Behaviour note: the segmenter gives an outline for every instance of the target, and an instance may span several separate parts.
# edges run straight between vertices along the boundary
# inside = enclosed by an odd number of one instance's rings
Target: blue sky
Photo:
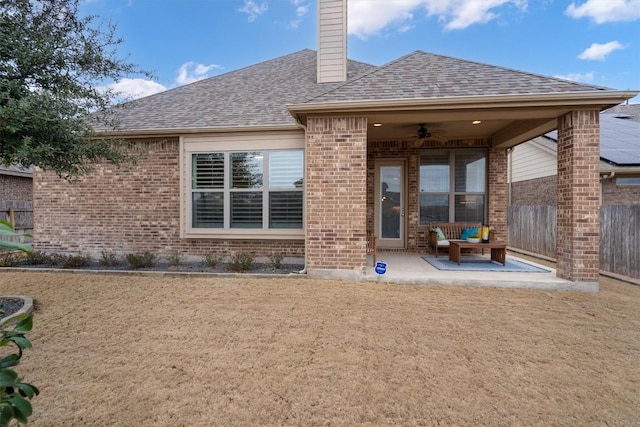
[[[428,52],[623,90],[640,90],[640,0],[348,0],[349,58],[373,64],[380,65],[418,49]],[[303,49],[317,49],[316,0],[84,0],[81,11],[115,23],[124,42],[118,49],[119,54],[144,69],[156,73],[153,81],[136,76],[116,83],[113,87],[132,97],[140,97],[220,74]],[[630,102],[640,103],[640,96]]]

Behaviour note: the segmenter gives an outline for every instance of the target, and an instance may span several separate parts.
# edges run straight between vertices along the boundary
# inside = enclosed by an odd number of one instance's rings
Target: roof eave
[[[331,112],[340,113],[388,111],[402,111],[433,109],[472,109],[546,107],[573,106],[584,106],[597,107],[601,109],[620,104],[627,100],[637,96],[640,92],[636,91],[599,90],[595,91],[529,94],[487,95],[429,98],[399,99],[324,102],[318,103],[289,104],[287,107],[293,116],[311,113],[327,113]]]
[[[211,127],[171,128],[143,129],[127,129],[107,131],[96,131],[96,137],[116,137],[120,138],[133,137],[139,138],[144,137],[174,136],[191,134],[214,133],[245,132],[258,132],[283,131],[300,130],[299,126],[295,124],[287,125],[271,125],[249,126],[215,126]]]
[[[33,178],[33,172],[23,172],[6,170],[0,169],[0,175],[8,176],[12,176],[28,178]]]

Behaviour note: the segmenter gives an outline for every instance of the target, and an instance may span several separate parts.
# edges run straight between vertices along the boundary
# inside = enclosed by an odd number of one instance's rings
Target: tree
[[[60,176],[68,179],[89,172],[92,163],[103,161],[118,164],[129,158],[115,141],[97,137],[95,129],[114,129],[118,123],[109,108],[117,101],[117,93],[98,87],[106,81],[115,81],[132,74],[152,76],[117,56],[116,48],[123,40],[116,37],[116,25],[103,22],[97,23],[96,16],[80,17],[78,8],[80,0],[0,0],[0,163],[7,164],[35,165],[45,170],[53,170]]]

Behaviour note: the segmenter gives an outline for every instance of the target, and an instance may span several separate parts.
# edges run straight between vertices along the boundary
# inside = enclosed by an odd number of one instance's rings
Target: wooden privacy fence
[[[33,233],[33,203],[29,201],[0,201],[0,218],[9,221],[14,227],[15,231],[22,233]]]
[[[556,207],[548,205],[515,205],[508,208],[508,245],[512,247],[520,249],[547,257],[555,259],[556,255]]]
[[[634,279],[640,279],[640,205],[603,205],[600,210],[600,267],[601,271]],[[556,206],[546,205],[536,205],[534,206],[510,206],[508,212],[508,243],[510,247],[556,259]]]
[[[601,207],[600,216],[601,223],[600,242],[600,269],[606,271],[640,280],[640,205],[608,205]]]

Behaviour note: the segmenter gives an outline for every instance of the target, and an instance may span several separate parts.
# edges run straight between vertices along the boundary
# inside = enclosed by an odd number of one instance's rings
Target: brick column
[[[557,276],[577,282],[595,283],[596,289],[599,278],[599,210],[600,206],[599,185],[599,110],[582,110],[570,112],[558,119],[558,155],[557,160],[558,168],[557,191]]]
[[[503,242],[507,242],[507,220],[508,198],[508,190],[507,151],[503,148],[493,148],[489,150],[488,169],[489,173],[488,182],[488,222],[495,234],[495,239]]]
[[[307,122],[306,145],[306,263],[308,275],[315,277],[327,277],[357,280],[363,277],[366,261],[366,174],[367,170],[366,133],[367,121],[365,117],[310,117]]]

